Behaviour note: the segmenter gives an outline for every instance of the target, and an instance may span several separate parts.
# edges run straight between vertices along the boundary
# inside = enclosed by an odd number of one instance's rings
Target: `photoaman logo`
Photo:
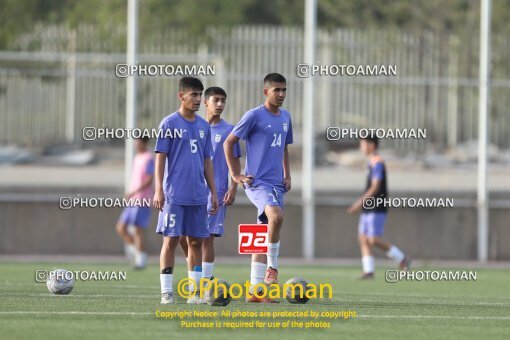
[[[187,299],[194,296],[198,293],[200,298],[205,298],[207,294],[215,299],[219,297],[227,298],[229,295],[232,299],[247,298],[251,294],[258,298],[267,298],[274,299],[285,298],[288,296],[298,296],[301,298],[305,297],[309,299],[326,298],[332,299],[333,291],[331,284],[325,283],[316,284],[308,283],[305,288],[301,284],[295,283],[286,283],[280,286],[276,284],[268,286],[263,283],[252,285],[247,279],[244,284],[236,283],[229,285],[222,283],[215,279],[212,281],[206,278],[201,278],[199,286],[195,280],[188,278],[184,278],[179,281],[177,288],[179,296]],[[190,286],[200,288],[197,290],[189,290]]]

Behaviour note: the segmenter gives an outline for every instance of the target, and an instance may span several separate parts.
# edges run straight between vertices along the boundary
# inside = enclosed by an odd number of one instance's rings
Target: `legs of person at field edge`
[[[362,257],[368,256],[372,256],[372,250],[370,245],[369,245],[367,236],[361,234],[359,235],[358,236],[358,240]]]
[[[147,263],[147,256],[145,252],[144,251],[144,229],[140,226],[135,226],[135,235],[133,236],[134,242],[135,248],[136,246],[135,259],[135,267],[139,269],[145,268],[145,267]]]
[[[385,252],[389,251],[390,245],[379,237],[373,236],[359,235],[358,239],[359,241],[362,258],[363,272],[364,276],[367,278],[372,276],[374,272],[375,268],[373,252],[372,250],[375,245]]]
[[[134,242],[135,242],[133,237],[128,231],[128,224],[123,222],[118,222],[116,226],[116,230],[118,234],[126,244],[134,244]]]
[[[379,237],[373,237],[368,239],[369,244],[377,246],[380,249],[386,254],[386,256],[394,260],[399,266],[403,270],[407,270],[409,265],[409,261],[406,257],[404,253],[396,246],[385,241]]]
[[[124,251],[126,256],[130,262],[134,261],[136,256],[137,251],[135,245],[135,240],[133,236],[128,232],[128,224],[124,222],[118,222],[116,226],[116,231],[123,241],[124,243]]]
[[[362,278],[370,278],[373,276],[374,268],[374,258],[372,252],[372,245],[368,241],[368,237],[362,234],[358,234],[358,238],[362,259],[363,274]]]
[[[135,226],[135,234],[133,237],[135,246],[138,252],[143,252],[144,250],[144,234],[143,236],[144,229],[139,226]]]
[[[367,237],[367,241],[371,249],[372,248],[375,246],[382,250],[382,251],[386,253],[390,248],[391,246],[392,245],[385,241],[381,238],[374,236],[372,237]]]
[[[401,269],[406,269],[402,266],[408,266],[404,263],[405,255],[397,247],[387,242],[381,238],[376,236],[359,235],[358,237],[362,258],[363,270],[364,274],[373,274],[374,270],[374,260],[372,252],[373,247],[375,246],[382,250],[388,257],[392,259],[400,265]]]

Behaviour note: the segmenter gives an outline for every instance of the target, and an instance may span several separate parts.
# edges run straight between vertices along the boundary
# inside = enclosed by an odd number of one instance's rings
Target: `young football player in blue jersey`
[[[410,262],[409,258],[398,248],[382,239],[387,213],[387,207],[382,204],[377,204],[377,198],[388,198],[387,179],[387,173],[384,161],[377,151],[378,147],[378,138],[374,135],[360,140],[360,146],[361,152],[369,159],[367,181],[364,194],[348,208],[348,213],[355,213],[361,210],[358,232],[358,237],[362,258],[363,273],[360,279],[373,279],[375,267],[372,248],[375,246],[382,250],[387,256],[397,262],[401,270],[407,270],[409,266]],[[369,203],[362,204],[364,199]],[[369,198],[368,202],[365,198]]]
[[[188,277],[198,283],[201,278],[201,273],[193,269],[201,266],[202,254],[201,255],[202,240],[210,236],[207,226],[208,210],[207,210],[209,191],[211,195],[210,213],[214,215],[218,208],[218,202],[214,179],[210,133],[210,128],[208,122],[196,114],[200,107],[203,88],[202,82],[198,79],[193,77],[183,77],[179,82],[179,91],[178,95],[181,102],[179,110],[164,118],[159,126],[162,132],[156,143],[154,207],[160,210],[156,232],[164,236],[160,257],[161,304],[174,303],[174,297],[172,285],[175,258],[175,249],[179,244],[180,236],[186,236],[188,245]],[[197,294],[188,299],[188,303],[199,303],[199,298]],[[171,130],[172,135],[163,132]],[[190,287],[195,290],[199,287]]]
[[[291,189],[291,178],[289,160],[288,145],[293,143],[293,133],[290,113],[281,107],[285,99],[287,90],[286,79],[278,73],[270,73],[264,79],[264,94],[266,98],[264,104],[248,111],[236,125],[224,144],[226,158],[232,179],[242,185],[249,199],[257,208],[258,223],[268,224],[269,234],[268,254],[252,254],[250,282],[252,286],[263,282],[268,285],[278,283],[278,259],[280,244],[280,230],[284,219],[283,210],[283,201],[285,193]],[[235,167],[234,146],[241,139],[246,141],[246,157],[245,176]],[[276,302],[268,298],[259,298],[251,291],[247,298],[247,302],[258,302],[269,303]]]
[[[220,87],[209,87],[204,94],[204,103],[206,110],[206,119],[210,125],[211,130],[212,160],[214,169],[215,185],[218,194],[219,206],[217,214],[208,214],[208,223],[209,237],[204,239],[202,245],[202,277],[209,279],[213,278],[214,268],[214,238],[223,236],[224,231],[224,222],[226,214],[227,206],[232,205],[235,200],[238,184],[234,181],[229,185],[229,173],[227,163],[225,157],[223,146],[225,140],[235,126],[222,119],[221,115],[225,108],[227,96],[226,92]],[[239,143],[236,143],[234,149],[235,167],[240,171],[240,163],[241,151]],[[181,241],[182,248],[187,254],[187,244]],[[209,194],[209,207],[211,204],[211,194]]]

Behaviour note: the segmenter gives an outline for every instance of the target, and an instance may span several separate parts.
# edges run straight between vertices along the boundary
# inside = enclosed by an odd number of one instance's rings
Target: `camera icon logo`
[[[336,141],[340,139],[340,128],[338,127],[328,127],[326,133],[327,131],[327,139],[331,141]]]
[[[47,270],[44,270],[40,269],[35,271],[35,282],[38,283],[42,283],[46,282],[48,277],[48,273]]]
[[[83,129],[82,136],[83,134],[83,139],[87,141],[92,141],[96,139],[96,128],[92,127],[86,127]]]
[[[115,73],[118,78],[125,78],[129,76],[129,65],[127,64],[117,64],[115,68]]]
[[[374,197],[364,197],[362,201],[362,205],[364,209],[366,209],[371,210],[375,208],[376,204],[375,204],[376,202]]]
[[[306,78],[310,77],[310,65],[305,63],[302,63],[297,65],[297,76],[301,78]]]
[[[59,204],[60,209],[64,210],[68,210],[72,208],[72,201],[71,197],[60,197]]]
[[[388,283],[396,283],[398,280],[398,273],[400,273],[396,270],[386,270],[385,275],[385,281]]]

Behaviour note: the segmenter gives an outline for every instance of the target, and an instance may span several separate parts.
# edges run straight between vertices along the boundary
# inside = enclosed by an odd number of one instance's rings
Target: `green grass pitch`
[[[254,335],[283,340],[312,338],[316,340],[337,338],[372,339],[412,339],[510,338],[510,274],[507,270],[477,269],[477,282],[411,282],[385,283],[384,268],[378,268],[374,281],[356,281],[360,267],[348,267],[297,265],[281,266],[280,279],[281,283],[294,276],[301,276],[314,283],[330,283],[333,287],[333,299],[311,301],[305,305],[292,305],[283,300],[278,304],[248,304],[241,300],[234,300],[228,307],[190,306],[180,297],[175,305],[165,306],[159,305],[159,269],[154,265],[143,271],[132,271],[127,265],[107,264],[0,263],[0,339],[12,339],[68,337],[78,339],[99,339],[104,338],[127,339],[150,338],[223,339],[253,339]],[[161,319],[155,316],[156,310],[163,311],[181,310],[222,311],[226,309],[233,311],[332,311],[355,310],[358,317],[348,319],[320,320],[331,323],[330,329],[189,329],[181,328],[179,320]],[[56,296],[49,293],[45,284],[35,283],[34,270],[56,268],[75,270],[127,270],[127,280],[106,282],[78,281],[69,296]],[[218,265],[215,274],[231,283],[242,283],[249,277],[249,263],[245,265]],[[176,267],[175,284],[186,273],[183,265]],[[292,318],[284,318],[279,320],[308,321]],[[228,320],[223,321],[252,321],[248,319]]]

